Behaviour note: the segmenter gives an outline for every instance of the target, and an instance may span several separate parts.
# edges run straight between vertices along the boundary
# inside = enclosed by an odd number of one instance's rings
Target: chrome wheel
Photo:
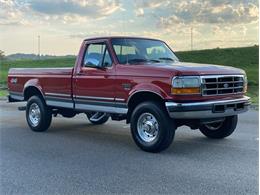
[[[39,106],[35,103],[33,103],[30,105],[29,112],[29,119],[32,126],[35,127],[39,125],[41,117],[41,114]]]
[[[217,130],[223,125],[223,121],[221,122],[220,122],[209,124],[204,125],[208,128],[208,129],[213,131]]]
[[[137,122],[137,129],[139,136],[143,141],[147,142],[151,142],[155,140],[158,136],[159,129],[159,125],[157,119],[150,113],[144,113],[140,115]]]

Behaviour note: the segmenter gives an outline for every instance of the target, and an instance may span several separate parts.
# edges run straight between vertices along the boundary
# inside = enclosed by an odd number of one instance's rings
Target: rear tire
[[[32,131],[39,132],[41,132],[46,131],[49,127],[51,123],[52,119],[52,114],[51,110],[45,103],[43,99],[38,96],[33,96],[28,100],[26,108],[26,119],[28,124]]]
[[[226,117],[224,121],[222,122],[214,123],[210,125],[203,125],[199,128],[203,135],[204,134],[206,137],[216,139],[221,139],[226,137],[232,134],[236,128],[238,119],[238,116],[236,115],[234,116],[232,116]]]
[[[176,126],[173,121],[169,117],[165,109],[159,103],[153,102],[143,102],[136,107],[133,112],[131,118],[131,132],[133,139],[137,145],[139,147],[143,150],[149,152],[159,152],[168,148],[171,144],[173,140],[175,133]]]

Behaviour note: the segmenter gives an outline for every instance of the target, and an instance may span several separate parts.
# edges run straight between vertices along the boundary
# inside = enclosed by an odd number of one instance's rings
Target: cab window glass
[[[107,67],[111,67],[112,65],[112,61],[109,53],[107,49],[105,51],[104,57],[103,66]]]
[[[89,44],[85,53],[84,60],[84,64],[82,64],[86,67],[97,67],[106,66],[110,66],[112,65],[112,61],[109,53],[107,49],[107,47],[105,43],[92,43],[94,44]]]
[[[171,50],[164,42],[157,40],[150,39],[134,38],[113,38],[111,42],[112,42],[113,47],[118,60],[120,64],[135,64],[133,65],[142,64],[158,63],[162,63],[165,65],[169,64],[173,64],[173,62],[178,61],[178,59]]]

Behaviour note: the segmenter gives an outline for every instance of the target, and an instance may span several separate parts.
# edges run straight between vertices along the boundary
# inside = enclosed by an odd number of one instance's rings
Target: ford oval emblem
[[[17,78],[11,78],[10,83],[15,84],[17,83]]]
[[[225,87],[223,88],[228,88],[229,86],[228,82],[227,84],[226,82],[223,86]]]

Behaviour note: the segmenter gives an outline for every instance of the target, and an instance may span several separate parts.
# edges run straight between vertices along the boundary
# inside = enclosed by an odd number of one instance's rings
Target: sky
[[[249,46],[258,44],[258,34],[259,28],[258,24],[259,10],[258,0],[19,0],[0,0],[0,50],[4,51],[6,55],[17,53],[38,53],[38,36],[40,36],[40,50],[41,54],[59,55],[77,54],[81,43],[84,38],[109,35],[138,36],[156,38],[166,41],[170,45],[173,50],[178,51],[191,50],[191,31],[193,35],[193,49],[196,50],[200,49]]]

